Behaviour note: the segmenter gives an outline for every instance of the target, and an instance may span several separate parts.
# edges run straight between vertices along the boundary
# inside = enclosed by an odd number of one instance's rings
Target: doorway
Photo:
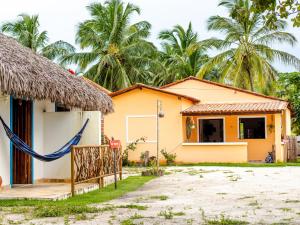
[[[13,132],[23,140],[28,146],[32,147],[32,105],[33,107],[32,101],[19,99],[12,99],[12,115]],[[13,184],[32,184],[32,157],[29,155],[19,150],[13,145]]]

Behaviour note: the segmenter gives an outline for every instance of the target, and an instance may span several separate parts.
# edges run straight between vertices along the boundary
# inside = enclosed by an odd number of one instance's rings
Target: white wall
[[[70,140],[76,133],[80,130],[87,118],[91,119],[90,120],[83,134],[80,144],[89,145],[96,145],[101,143],[100,114],[99,112],[64,112],[50,113],[46,112],[44,115],[44,154],[48,154],[53,152],[57,150]],[[43,178],[50,179],[70,179],[70,153],[62,158],[51,162],[44,162],[43,173]]]
[[[42,155],[51,153],[59,149],[66,143],[80,130],[87,118],[91,119],[90,120],[79,144],[90,145],[97,145],[101,143],[101,116],[100,112],[82,112],[78,111],[68,112],[55,112],[55,105],[49,101],[34,101],[34,116],[33,149]],[[51,162],[45,162],[35,159],[33,166],[34,171],[33,175],[35,181],[43,178],[50,179],[70,179],[70,155],[66,155],[65,157]],[[3,129],[0,125],[0,175],[3,181],[3,185],[10,185],[10,142]],[[0,96],[0,115],[9,126],[10,124],[10,96]]]
[[[9,185],[10,183],[10,142],[7,136],[6,135],[2,125],[0,125],[0,176],[2,177],[3,183],[2,185]],[[0,115],[8,126],[10,125],[10,98],[11,97],[7,96],[0,95]]]
[[[78,144],[85,145],[100,145],[101,143],[101,113],[99,112],[94,111],[92,112],[83,112],[83,120],[85,123],[86,119],[89,119],[89,122],[87,127],[86,127],[84,135],[83,135],[80,143]]]

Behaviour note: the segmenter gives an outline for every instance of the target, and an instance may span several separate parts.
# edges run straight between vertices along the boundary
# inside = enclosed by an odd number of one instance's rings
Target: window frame
[[[198,117],[197,120],[197,139],[198,143],[225,143],[226,141],[226,130],[225,117]],[[208,120],[211,119],[211,120],[218,119],[222,119],[223,121],[223,142],[200,142],[200,134],[199,130],[200,120]]]
[[[263,116],[238,116],[237,119],[237,127],[238,131],[237,133],[237,137],[239,140],[263,140],[267,139],[267,134],[268,136],[267,129],[267,116],[265,115],[261,115]],[[242,139],[240,136],[240,119],[250,119],[252,118],[263,118],[265,123],[265,137],[263,138],[244,138]]]

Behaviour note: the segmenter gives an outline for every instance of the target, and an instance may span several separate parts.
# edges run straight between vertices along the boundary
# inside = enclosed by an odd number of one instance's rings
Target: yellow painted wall
[[[173,150],[181,144],[183,139],[182,134],[182,115],[179,113],[184,109],[192,105],[192,102],[183,98],[180,99],[176,96],[155,91],[142,88],[144,89],[136,89],[121,95],[113,97],[114,108],[115,112],[106,116],[105,117],[105,123],[104,127],[105,133],[108,137],[114,136],[115,139],[120,139],[123,145],[127,145],[126,140],[126,118],[129,116],[151,116],[156,115],[156,105],[158,99],[162,101],[163,110],[165,114],[165,118],[160,119],[160,134],[161,145],[160,149],[165,148],[169,151]],[[137,139],[143,136],[147,136],[149,141],[153,141],[153,137],[156,141],[156,123],[154,118],[151,125],[151,119],[148,117],[143,118],[133,119],[130,123],[129,133],[130,141],[134,141],[131,139]],[[139,160],[142,151],[150,151],[150,156],[156,155],[156,143],[141,143],[138,147],[138,151],[129,153],[130,160]]]
[[[219,102],[223,103],[236,102],[257,102],[264,101],[262,102],[270,101],[274,100],[242,92],[206,83],[195,80],[187,80],[185,81],[166,88],[164,90],[189,96],[199,99],[203,103],[215,103]]]
[[[266,139],[239,139],[238,128],[238,116],[234,115],[226,116],[207,116],[203,117],[199,116],[197,117],[193,117],[194,122],[195,120],[196,128],[192,132],[191,142],[198,142],[198,118],[225,118],[225,142],[248,142],[248,160],[256,161],[256,160],[260,161],[266,158],[268,152],[272,151],[272,146],[275,142],[274,119],[274,115],[270,114],[265,115],[261,114],[257,114],[255,115],[243,115],[243,117],[262,117],[266,116],[267,120],[267,135]],[[186,136],[184,136],[184,140],[186,140]],[[183,119],[185,122],[185,117]],[[185,133],[185,129],[184,130]]]
[[[209,162],[213,162],[217,163],[221,162],[228,163],[242,163],[248,161],[247,150],[247,143],[233,143],[232,145],[220,144],[221,145],[216,144],[210,145],[210,143],[206,144],[204,143],[194,145],[190,144],[184,145],[179,147],[176,152],[177,156],[177,163],[190,163]]]
[[[151,124],[151,117],[145,117],[143,120],[143,116],[152,116],[156,114],[156,103],[157,99],[162,101],[165,117],[160,120],[160,149],[166,148],[168,152],[176,153],[178,162],[194,163],[201,162],[243,162],[247,161],[247,145],[228,146],[224,147],[220,146],[182,146],[184,138],[183,127],[186,127],[182,123],[183,119],[180,113],[182,110],[192,105],[192,102],[184,99],[178,99],[178,97],[146,89],[137,89],[112,98],[113,99],[115,112],[106,116],[104,125],[105,133],[108,137],[113,137],[116,139],[120,139],[123,145],[127,145],[126,140],[126,118],[134,118],[132,122],[128,122],[127,125],[133,125],[128,129],[130,133],[128,135],[131,139],[136,139],[146,135],[150,136],[149,141],[153,141],[153,137],[157,137],[154,128],[155,119]],[[142,152],[149,151],[151,156],[156,156],[156,143],[139,143],[137,151],[129,153],[129,160],[139,160]],[[136,118],[133,116],[139,116]]]

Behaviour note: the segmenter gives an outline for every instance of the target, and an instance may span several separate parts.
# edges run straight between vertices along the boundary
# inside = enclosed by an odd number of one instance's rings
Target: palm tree
[[[39,18],[37,14],[32,16],[25,14],[21,14],[16,21],[4,23],[1,27],[1,31],[13,37],[23,45],[31,49],[35,52],[44,56],[52,60],[59,60],[63,56],[72,52],[75,52],[75,48],[70,44],[66,42],[60,40],[50,44],[48,44],[49,39],[46,31],[39,32],[39,27],[40,29]]]
[[[263,15],[250,11],[251,5],[249,0],[221,0],[219,5],[225,6],[229,11],[230,17],[213,16],[208,19],[208,30],[221,32],[225,34],[224,39],[213,38],[202,41],[200,45],[211,48],[215,48],[221,52],[211,58],[208,62],[204,64],[198,72],[198,76],[201,78],[211,70],[217,68],[221,74],[220,81],[230,83],[236,86],[254,91],[258,91],[267,93],[273,90],[273,83],[278,73],[272,65],[276,60],[286,65],[291,65],[300,68],[300,62],[298,58],[286,52],[275,49],[271,46],[275,43],[294,45],[297,40],[293,35],[284,31],[286,27],[286,23],[279,20],[276,29],[272,30],[265,26]]]
[[[165,30],[160,32],[159,37],[162,41],[161,61],[164,62],[165,70],[161,71],[165,74],[164,75],[158,74],[155,81],[156,84],[160,85],[176,81],[176,80],[185,78],[188,76],[195,76],[199,70],[202,64],[208,60],[208,57],[205,53],[205,49],[202,49],[198,44],[198,34],[193,31],[192,25],[190,22],[186,31],[182,26],[178,25],[174,26],[173,30]]]
[[[132,4],[125,4],[119,0],[110,0],[103,4],[99,3],[93,3],[87,7],[92,18],[79,24],[76,38],[76,42],[80,45],[82,52],[71,54],[64,58],[66,62],[78,63],[81,69],[87,77],[98,83],[108,89],[114,91],[127,87],[134,83],[139,82],[149,83],[153,75],[149,69],[155,63],[153,59],[156,53],[156,49],[152,43],[146,40],[150,33],[151,25],[146,21],[141,21],[130,25],[130,18],[135,13],[140,14],[140,9]]]

